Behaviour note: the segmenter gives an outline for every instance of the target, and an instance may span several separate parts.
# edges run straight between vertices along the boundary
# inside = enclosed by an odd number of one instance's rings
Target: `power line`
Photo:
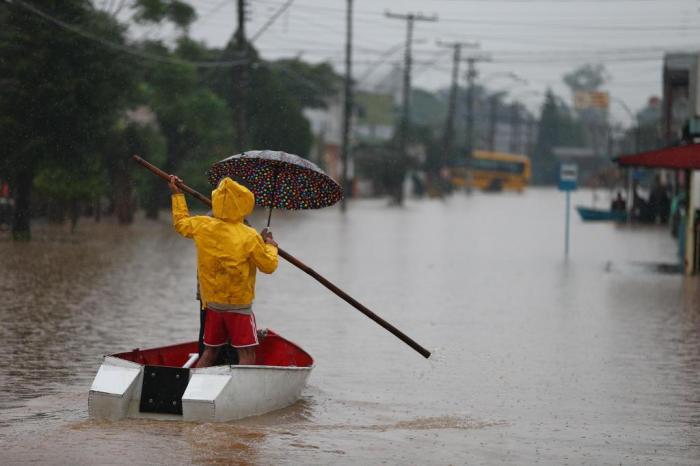
[[[317,5],[313,5],[298,4],[298,8],[304,8],[309,10],[318,11],[326,11],[331,12],[344,13],[345,9],[341,8],[324,6]],[[360,14],[377,16],[381,16],[383,12],[376,10],[354,10],[353,13],[355,15]],[[278,4],[280,3],[268,0],[257,0],[263,3],[274,4]]]
[[[489,26],[526,27],[532,26],[537,27],[562,28],[569,30],[610,30],[614,32],[626,30],[641,31],[661,31],[696,30],[698,27],[689,25],[685,27],[677,25],[662,25],[658,26],[652,25],[647,26],[625,25],[618,25],[614,24],[608,25],[591,25],[569,24],[542,22],[495,21],[485,21],[476,19],[452,18],[442,20],[447,22]]]
[[[573,24],[569,25],[563,24],[558,20],[554,22],[525,22],[501,20],[462,18],[449,15],[441,21],[456,23],[464,23],[488,26],[523,26],[559,28],[569,29],[594,30],[606,30],[610,29],[613,32],[629,28],[629,30],[637,30],[641,32],[651,30],[664,30],[675,31],[680,30],[678,25],[647,26],[625,25],[581,25]],[[338,13],[343,13],[345,9],[323,6],[314,6],[301,4],[297,3],[297,8],[306,9],[310,12],[318,13],[324,11]],[[367,19],[363,19],[362,22],[376,20],[375,23],[381,20],[382,12],[370,10],[359,10],[354,13],[367,15]],[[560,0],[503,0],[503,2],[528,3],[535,3],[539,1],[554,3],[567,3]],[[684,26],[680,26],[681,30],[696,30],[695,25],[689,24]],[[611,3],[611,0],[590,0],[589,3]],[[662,3],[658,0],[635,0],[637,1]],[[581,20],[580,15],[570,17],[575,20]],[[488,2],[490,0],[471,0],[478,1]],[[390,26],[383,22],[381,24],[386,27]],[[575,3],[578,0],[572,0],[571,3]],[[275,4],[275,2],[267,2]]]
[[[229,0],[222,0],[221,2],[205,13],[201,16],[197,18],[197,22],[198,21],[207,17],[208,17],[217,12],[222,8],[229,3]]]
[[[308,26],[310,25],[318,27],[340,35],[342,32],[340,28],[343,23],[339,23],[338,27],[331,26],[325,22],[317,22],[309,19],[308,15],[307,17],[301,19],[305,28],[302,34],[308,35]],[[312,15],[311,14],[311,18],[316,19],[316,16]],[[375,45],[367,43],[366,46]],[[307,13],[302,13],[303,15]],[[318,19],[323,19],[322,17]]]
[[[205,68],[211,68],[232,67],[246,63],[248,60],[217,61],[207,62],[196,62],[174,58],[164,57],[140,51],[119,43],[113,42],[81,29],[52,16],[20,0],[4,0],[7,4],[17,5],[63,29],[112,49],[117,50],[144,59],[168,64],[179,65],[186,65]]]
[[[287,0],[287,2],[278,9],[260,28],[253,36],[250,40],[251,44],[253,42],[261,36],[278,18],[280,16],[291,6],[294,0]]]
[[[667,2],[674,1],[672,0],[662,0],[664,1],[656,0],[438,0],[436,1],[462,3],[516,3],[551,3],[570,4],[581,3],[611,3],[615,2],[620,3],[657,3],[661,4]],[[686,0],[674,0],[681,2]]]
[[[368,67],[363,74],[363,75],[358,78],[357,82],[359,84],[367,80],[370,75],[382,64],[386,63],[386,59],[401,49],[406,45],[402,42],[384,51],[377,59],[374,63],[370,63]]]

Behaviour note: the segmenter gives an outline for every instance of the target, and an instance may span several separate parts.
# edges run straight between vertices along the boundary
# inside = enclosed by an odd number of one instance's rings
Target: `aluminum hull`
[[[224,422],[262,414],[291,405],[299,399],[314,365],[310,356],[294,344],[271,332],[275,344],[270,344],[270,335],[260,344],[263,349],[260,364],[248,366],[226,365],[197,369],[180,369],[169,359],[190,346],[182,345],[105,356],[89,392],[88,409],[90,418],[116,420],[128,418],[140,418],[205,422]],[[183,377],[184,394],[164,395],[167,407],[177,412],[148,411],[147,407],[152,398],[142,400],[143,390],[153,390],[154,384],[144,384],[144,379],[155,378],[157,369],[172,370],[177,378]],[[165,380],[155,384],[155,390],[170,391],[169,382]],[[159,350],[164,356],[165,364],[150,364]],[[141,363],[137,356],[142,353],[147,355]],[[173,359],[180,362],[182,355]]]

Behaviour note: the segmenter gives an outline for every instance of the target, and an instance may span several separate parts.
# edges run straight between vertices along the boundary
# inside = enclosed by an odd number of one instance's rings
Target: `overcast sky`
[[[700,2],[695,0],[409,0],[354,0],[354,77],[360,77],[384,53],[394,47],[396,52],[386,60],[402,62],[402,50],[395,48],[405,41],[406,21],[386,18],[383,12],[435,14],[438,22],[415,22],[414,86],[433,90],[450,85],[451,51],[436,46],[436,41],[478,41],[480,50],[472,52],[490,56],[491,61],[479,64],[480,80],[494,89],[512,88],[511,94],[527,102],[531,109],[537,109],[542,99],[540,92],[549,86],[569,101],[571,97],[561,78],[563,74],[586,62],[605,64],[611,78],[606,87],[613,98],[611,110],[614,119],[627,125],[631,120],[616,99],[620,99],[635,111],[644,105],[650,95],[661,95],[661,68],[664,51],[700,51]],[[265,59],[299,55],[311,62],[330,61],[343,72],[346,0],[294,0],[289,8],[254,42]],[[220,47],[231,37],[236,23],[235,0],[193,0],[200,17],[191,30],[192,37]],[[251,38],[285,2],[284,0],[250,0],[247,33]],[[526,86],[503,77],[505,71],[515,72],[529,82]],[[369,79],[380,79],[390,71],[389,67],[375,68]]]

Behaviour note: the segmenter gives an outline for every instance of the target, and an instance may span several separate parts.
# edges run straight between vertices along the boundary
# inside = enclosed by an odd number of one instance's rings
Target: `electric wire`
[[[249,62],[245,60],[218,61],[206,62],[197,62],[155,55],[135,49],[125,45],[108,40],[69,24],[42,11],[20,0],[3,0],[7,3],[20,6],[26,10],[63,29],[109,48],[119,51],[144,59],[162,63],[177,65],[187,65],[202,68],[207,68],[230,67],[239,65]]]
[[[287,11],[294,1],[295,0],[287,0],[287,2],[278,9],[258,30],[251,38],[249,41],[252,43],[256,41],[285,11]]]

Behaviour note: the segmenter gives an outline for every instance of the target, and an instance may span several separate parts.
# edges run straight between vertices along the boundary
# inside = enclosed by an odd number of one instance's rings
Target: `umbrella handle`
[[[274,171],[272,191],[271,206],[270,204],[269,209],[267,223],[267,227],[271,226],[270,225],[271,217],[273,208],[275,204],[277,191],[277,184],[279,173],[279,166],[275,165]]]

